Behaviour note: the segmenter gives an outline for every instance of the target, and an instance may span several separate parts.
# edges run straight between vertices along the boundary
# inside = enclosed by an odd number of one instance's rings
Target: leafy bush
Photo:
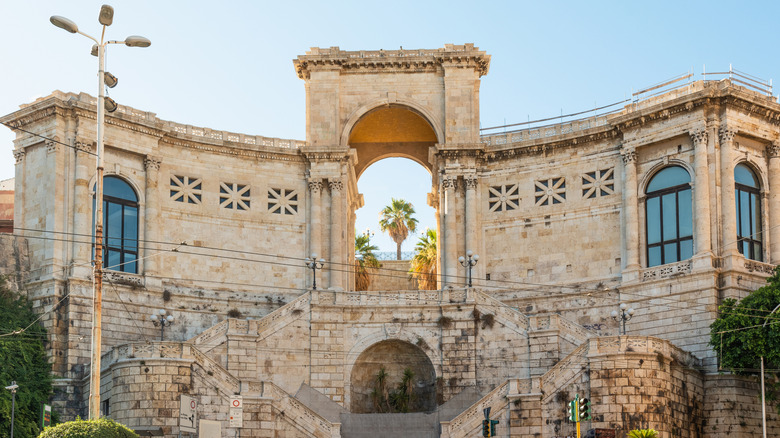
[[[137,434],[127,427],[108,418],[102,418],[95,420],[77,420],[46,428],[39,438],[140,438]]]
[[[628,438],[658,438],[658,432],[653,429],[636,429],[628,432]]]
[[[47,361],[44,345],[46,338],[46,330],[37,322],[38,316],[33,311],[26,298],[13,293],[6,287],[5,278],[0,275],[0,335],[0,380],[0,438],[10,437],[12,402],[12,393],[1,388],[15,381],[19,387],[16,394],[14,436],[18,438],[32,438],[37,436],[40,431],[38,425],[42,403],[47,403],[52,393],[51,365]],[[56,421],[56,413],[52,412],[53,420]]]

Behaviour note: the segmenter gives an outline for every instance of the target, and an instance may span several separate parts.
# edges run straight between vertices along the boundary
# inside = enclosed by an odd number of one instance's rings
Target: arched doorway
[[[393,392],[399,393],[399,385],[403,382],[405,372],[411,372],[410,392],[412,396],[408,405],[408,412],[428,412],[436,409],[436,377],[433,364],[424,351],[411,343],[399,340],[386,340],[373,345],[360,354],[353,367],[350,378],[351,398],[350,412],[355,413],[393,412],[395,404],[387,399],[393,399]],[[376,380],[384,368],[384,395]]]
[[[423,167],[430,178],[431,193],[424,192],[412,203],[418,212],[427,211],[426,204],[435,209],[437,204],[431,201],[436,192],[436,177],[433,163],[429,162],[429,149],[438,143],[437,132],[427,117],[411,105],[396,104],[383,104],[372,108],[364,108],[361,115],[355,115],[346,125],[345,134],[342,138],[355,153],[356,158],[353,171],[358,181],[366,170],[378,162],[390,158],[399,158],[411,160]],[[349,200],[352,211],[349,232],[353,242],[356,223],[356,210],[366,204],[371,205],[376,199],[366,200],[362,193],[356,193],[354,198]],[[386,195],[379,202],[384,204],[377,210],[375,202],[371,211],[361,210],[361,214],[376,217],[381,209],[390,202],[390,195]],[[420,227],[422,233],[426,226],[438,232],[439,226],[436,218]],[[403,174],[396,174],[386,180],[385,186],[398,186],[392,182],[405,177]],[[405,278],[391,283],[395,286],[390,289],[410,289],[396,284],[409,283]],[[417,236],[411,237],[404,242],[408,251],[413,246]],[[396,193],[391,196],[409,201],[409,196],[402,193]],[[378,234],[378,226],[375,222],[368,226]],[[408,267],[394,267],[393,271],[405,271]],[[413,187],[415,191],[424,188],[424,184]],[[366,224],[361,222],[360,233],[365,230]],[[434,212],[434,218],[439,215]],[[389,247],[381,250],[388,251]]]

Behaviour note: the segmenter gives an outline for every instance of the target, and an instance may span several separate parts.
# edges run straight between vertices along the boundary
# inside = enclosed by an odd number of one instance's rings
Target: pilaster
[[[309,178],[308,184],[311,207],[309,211],[310,237],[310,254],[315,254],[318,259],[322,257],[322,189],[323,183],[322,179],[316,178]]]
[[[712,265],[711,216],[708,149],[708,140],[711,140],[706,129],[697,129],[689,132],[694,149],[694,179],[693,183],[694,245],[694,269],[711,269]]]
[[[145,211],[145,219],[144,223],[145,237],[145,242],[139,242],[139,246],[144,249],[138,253],[144,253],[143,271],[147,287],[154,283],[159,286],[160,284],[159,280],[152,280],[158,275],[159,261],[159,248],[157,243],[159,240],[158,230],[161,226],[160,221],[159,192],[158,188],[159,174],[161,159],[157,157],[147,155],[144,160],[144,164],[146,172]]]
[[[89,171],[90,155],[92,151],[92,142],[77,139],[74,143],[75,162],[73,215],[74,229],[74,244],[72,249],[71,276],[81,278],[88,278],[92,270],[90,264],[91,246],[91,230],[93,202],[90,195],[89,182]]]
[[[477,175],[469,175],[464,176],[465,198],[465,251],[471,250],[477,253],[479,249],[478,245],[477,228],[477,212],[478,208],[476,198],[476,194],[478,183]],[[478,268],[475,266],[474,278],[481,278],[476,272]]]
[[[738,255],[737,242],[735,188],[733,154],[735,130],[725,126],[719,129],[720,143],[721,167],[721,218],[720,216],[722,235],[720,236],[721,242],[721,256],[724,257],[724,261],[728,262],[731,257]]]
[[[344,290],[346,284],[345,280],[348,269],[344,259],[344,252],[346,247],[345,242],[344,217],[345,207],[343,195],[343,185],[342,181],[337,179],[333,180],[328,179],[328,184],[331,195],[330,216],[331,214],[330,239],[330,261],[329,265],[330,277],[330,287],[334,289]]]
[[[445,176],[442,180],[442,190],[444,194],[443,200],[444,228],[443,238],[444,242],[444,253],[442,258],[442,262],[444,266],[444,276],[443,283],[446,285],[453,285],[457,283],[457,248],[456,244],[457,240],[457,230],[455,200],[455,192],[456,178],[452,176]]]
[[[775,264],[780,263],[780,140],[776,140],[770,145],[766,149],[768,160],[768,168],[769,192],[767,206],[769,227],[768,242],[763,243],[769,246],[770,263]]]
[[[621,148],[621,155],[623,160],[624,170],[624,179],[623,204],[625,220],[624,243],[624,247],[626,251],[626,264],[623,274],[623,283],[629,283],[638,280],[638,274],[641,267],[639,261],[639,253],[640,249],[639,238],[638,207],[639,203],[637,181],[637,153],[635,148],[624,145]]]

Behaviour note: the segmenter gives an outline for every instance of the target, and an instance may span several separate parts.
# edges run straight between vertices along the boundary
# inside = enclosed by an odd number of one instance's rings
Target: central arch
[[[351,400],[350,413],[365,413],[388,412],[388,407],[378,408],[372,394],[377,388],[377,377],[383,367],[386,374],[385,383],[388,393],[398,390],[398,385],[402,380],[405,369],[411,370],[414,376],[411,383],[414,400],[410,407],[409,412],[429,412],[436,409],[436,379],[435,370],[431,361],[424,351],[417,346],[405,341],[397,339],[390,339],[376,343],[359,355],[352,369],[350,378]]]

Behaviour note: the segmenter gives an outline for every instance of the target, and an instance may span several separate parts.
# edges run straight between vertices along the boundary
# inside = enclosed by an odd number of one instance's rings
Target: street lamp
[[[322,269],[326,261],[322,258],[318,260],[316,259],[317,255],[314,253],[312,253],[311,256],[306,258],[305,265],[310,269],[312,269],[313,273],[313,285],[312,289],[315,290],[317,289],[316,284],[316,269]]]
[[[6,386],[5,389],[11,391],[12,395],[12,408],[11,429],[10,438],[14,438],[14,433],[15,411],[15,395],[17,391],[18,387],[15,381],[12,381],[10,386]]]
[[[619,305],[620,313],[614,309],[611,313],[611,317],[620,325],[620,322],[622,322],[622,334],[625,335],[626,333],[626,321],[630,320],[633,316],[636,311],[632,308],[628,308],[627,310],[627,306],[624,302]]]
[[[97,131],[97,166],[96,185],[95,240],[93,283],[93,299],[92,356],[90,374],[89,419],[98,419],[100,415],[100,370],[102,331],[102,297],[103,231],[103,144],[104,116],[105,110],[112,112],[117,107],[115,102],[105,97],[104,84],[107,84],[105,70],[105,49],[108,44],[124,44],[131,47],[148,47],[152,44],[149,39],[139,36],[129,36],[123,41],[105,40],[105,27],[112,24],[114,11],[112,6],[104,5],[100,9],[99,19],[102,29],[100,41],[93,37],[80,31],[74,22],[64,17],[58,16],[51,16],[50,20],[52,24],[69,32],[81,34],[94,42],[93,53],[97,55],[99,64],[98,71]],[[109,74],[109,85],[116,85],[117,80],[114,76]]]
[[[458,260],[461,265],[467,268],[468,272],[468,287],[471,288],[472,286],[472,269],[477,263],[479,259],[479,256],[475,254],[474,255],[472,250],[468,250],[466,254],[467,259],[462,256],[460,256]]]
[[[174,321],[174,315],[170,314],[164,309],[159,309],[158,313],[154,313],[150,315],[150,319],[153,323],[155,327],[160,325],[161,329],[161,341],[163,341],[164,331],[164,327],[173,325]]]

